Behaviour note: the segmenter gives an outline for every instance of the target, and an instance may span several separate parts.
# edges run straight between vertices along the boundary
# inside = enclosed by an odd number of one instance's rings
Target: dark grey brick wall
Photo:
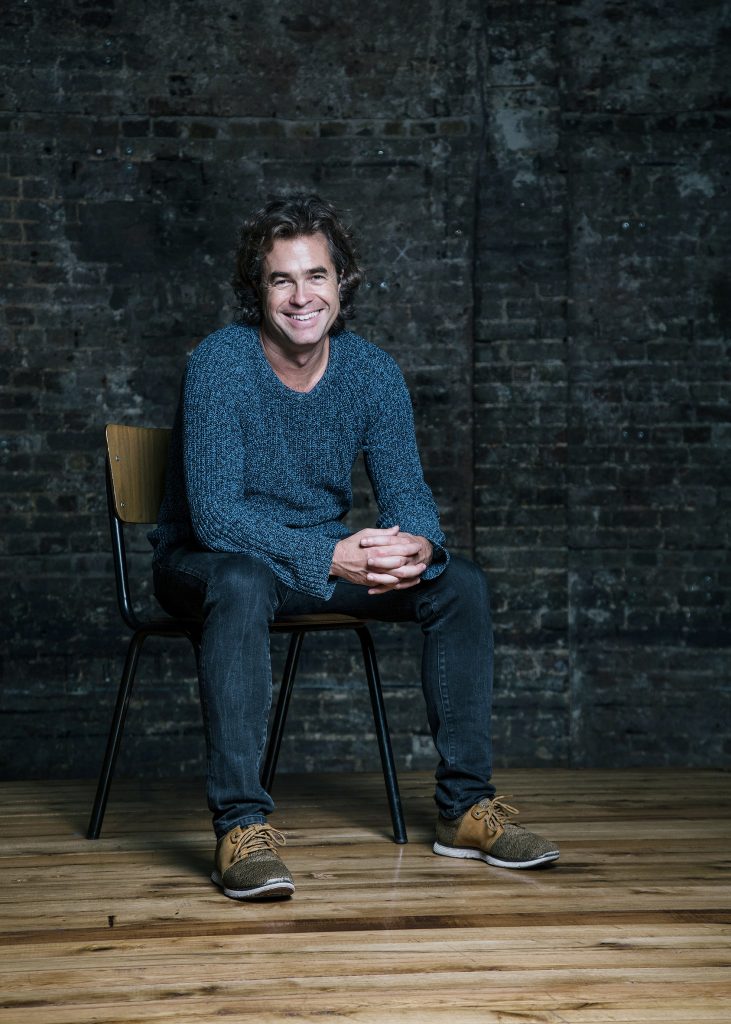
[[[729,4],[633,3],[488,3],[487,60],[483,94],[488,128],[480,178],[475,334],[475,497],[477,557],[494,570],[502,686],[497,707],[511,731],[510,758],[521,752],[524,762],[607,765],[727,763],[729,754],[729,397],[729,99],[724,69],[728,63]]]
[[[355,326],[397,356],[411,385],[424,461],[454,547],[474,554],[493,580],[498,651],[495,744],[498,764],[727,764],[729,752],[729,445],[728,118],[728,3],[453,2],[287,5],[8,0],[0,13],[0,243],[3,262],[2,432],[3,775],[91,775],[96,768],[125,646],[113,604],[103,505],[102,435],[104,422],[169,423],[187,350],[233,314],[227,282],[239,218],[270,192],[314,187],[350,212],[369,273]],[[378,759],[355,647],[347,639],[309,640],[294,701],[281,767],[375,767]],[[192,660],[185,648],[150,642],[129,723],[120,770],[166,775],[201,769],[202,755]],[[396,750],[403,766],[433,764],[418,684],[418,639],[411,630],[377,630]],[[147,544],[141,535],[132,546],[141,599],[148,599]],[[354,527],[372,519],[372,504],[358,474]]]
[[[565,44],[576,57],[566,68],[565,134],[574,142],[566,152],[570,189],[571,262],[569,470],[569,574],[574,743],[578,763],[719,762],[729,754],[729,514],[731,390],[729,366],[729,252],[729,116],[728,75],[729,4],[660,4],[662,31],[648,33],[645,9],[626,5],[623,18],[605,17],[604,45],[615,54],[610,77],[602,54],[593,49],[592,22],[573,16],[564,27]]]

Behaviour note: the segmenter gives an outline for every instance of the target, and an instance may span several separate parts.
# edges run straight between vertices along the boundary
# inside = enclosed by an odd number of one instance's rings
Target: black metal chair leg
[[[141,649],[147,634],[143,632],[136,632],[130,641],[119,688],[103,762],[87,832],[87,838],[94,840],[99,838],[120,744]]]
[[[292,634],[285,663],[274,719],[264,764],[260,775],[262,786],[266,791],[270,793],[275,775],[282,738],[304,636],[304,631],[297,631]]]
[[[404,844],[408,842],[397,779],[376,657],[372,638],[366,626],[356,628],[361,645],[368,683],[385,784],[391,814],[395,843]]]

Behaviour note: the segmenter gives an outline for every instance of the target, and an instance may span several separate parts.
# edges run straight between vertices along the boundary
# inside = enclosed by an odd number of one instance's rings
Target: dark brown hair
[[[332,205],[313,194],[298,193],[274,198],[244,223],[241,231],[234,276],[232,282],[240,307],[241,320],[250,325],[258,325],[262,318],[261,283],[263,263],[275,240],[323,233],[327,241],[332,261],[338,274],[341,306],[340,313],[332,327],[333,334],[344,330],[344,321],[354,316],[353,298],[362,280],[363,276],[351,234]]]

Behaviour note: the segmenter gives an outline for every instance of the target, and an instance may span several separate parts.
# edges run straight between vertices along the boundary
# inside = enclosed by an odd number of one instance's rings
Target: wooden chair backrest
[[[110,472],[115,513],[122,523],[139,524],[155,523],[164,494],[166,466],[171,433],[170,429],[129,426],[109,423],[106,428],[107,455]]]

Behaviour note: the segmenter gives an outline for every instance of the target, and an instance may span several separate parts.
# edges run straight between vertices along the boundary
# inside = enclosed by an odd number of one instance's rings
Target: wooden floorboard
[[[422,773],[402,776],[402,793],[410,841],[404,848],[392,843],[382,779],[374,775],[282,777],[277,781],[275,822],[287,834],[286,860],[298,886],[290,902],[237,904],[224,898],[208,879],[213,843],[199,784],[116,782],[100,841],[83,838],[94,785],[87,782],[0,782],[3,825],[0,840],[0,1024],[111,1024],[115,1022],[359,1022],[363,1024],[633,1024],[729,1024],[731,1014],[731,787],[724,773],[653,771],[613,772],[513,771],[500,773],[501,788],[521,810],[520,820],[561,842],[562,860],[542,871],[507,871],[432,855],[433,811],[430,779]]]

